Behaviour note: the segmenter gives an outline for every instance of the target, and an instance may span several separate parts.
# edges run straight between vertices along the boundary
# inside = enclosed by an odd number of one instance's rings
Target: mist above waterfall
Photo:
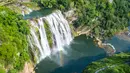
[[[50,55],[56,55],[57,53],[62,51],[62,53],[66,53],[65,52],[64,46],[67,45],[69,45],[73,38],[71,32],[69,25],[67,21],[62,14],[61,11],[58,10],[56,11],[51,14],[44,17],[39,18],[34,20],[30,19],[29,22],[30,20],[30,28],[31,26],[30,31],[31,33],[29,37],[28,37],[30,45],[31,49],[32,47],[32,52],[33,52],[37,60],[37,62],[38,62],[47,57],[50,57],[52,59]],[[48,39],[48,35],[51,35],[51,38]],[[61,54],[57,54],[59,55],[59,58],[61,58]],[[45,26],[48,26],[48,28],[45,28]],[[48,29],[50,32],[47,33]],[[50,40],[52,41],[49,41]],[[53,44],[50,44],[51,43]]]

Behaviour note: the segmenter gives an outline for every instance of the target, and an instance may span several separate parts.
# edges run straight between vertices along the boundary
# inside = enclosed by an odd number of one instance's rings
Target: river
[[[66,46],[67,51],[67,55],[62,55],[63,59],[64,60],[62,60],[64,64],[63,65],[63,66],[58,65],[55,61],[50,60],[50,58],[47,58],[40,62],[37,66],[36,73],[81,73],[84,68],[90,63],[93,61],[98,60],[107,56],[107,55],[104,50],[98,47],[93,43],[93,39],[88,39],[83,35],[76,37],[72,42],[70,45]],[[112,44],[113,44],[116,49],[117,54],[119,52],[123,52],[130,51],[130,41],[126,41],[124,38],[124,40],[121,38],[117,38],[119,37],[114,36],[112,39],[107,41],[108,42]],[[59,60],[61,59],[56,59]]]

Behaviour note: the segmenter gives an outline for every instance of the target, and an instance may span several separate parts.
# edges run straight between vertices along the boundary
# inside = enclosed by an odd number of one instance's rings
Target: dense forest
[[[29,35],[29,28],[27,24],[27,21],[23,20],[23,17],[20,15],[5,7],[2,7],[1,5],[0,10],[0,73],[6,73],[1,69],[6,68],[10,70],[6,70],[9,72],[7,73],[16,73],[20,70],[23,69],[23,68],[25,61],[29,60],[28,46],[27,37],[28,33]]]
[[[122,53],[118,54],[115,54],[114,56],[102,59],[98,61],[94,62],[93,62],[86,67],[86,69],[84,69],[83,73],[95,73],[97,71],[99,73],[130,73],[130,53]],[[101,71],[99,70],[102,69]]]
[[[63,12],[68,10],[75,9],[76,9],[75,13],[77,14],[78,20],[77,20],[73,22],[75,27],[80,27],[78,26],[84,25],[88,27],[86,28],[92,29],[91,33],[96,37],[98,37],[102,39],[104,38],[105,39],[112,36],[116,33],[122,31],[120,30],[124,30],[128,27],[128,23],[130,16],[130,4],[129,0],[113,0],[113,2],[111,2],[108,0],[43,0],[37,1],[39,0],[35,0],[33,1],[40,3],[38,4],[45,8],[54,8],[62,10]]]

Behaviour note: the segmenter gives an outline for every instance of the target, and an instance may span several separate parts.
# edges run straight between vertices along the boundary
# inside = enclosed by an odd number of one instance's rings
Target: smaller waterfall
[[[20,13],[24,16],[26,15],[24,14],[28,14],[33,11],[29,8],[24,6],[22,8],[22,13]]]
[[[25,16],[25,14],[23,10],[22,11],[22,15]]]
[[[39,18],[34,20],[30,19],[30,28],[31,26],[30,31],[31,33],[29,37],[28,37],[30,45],[30,47],[31,47],[34,54],[38,61],[38,62],[45,58],[46,57],[50,57],[51,59],[50,55],[56,54],[58,52],[62,51],[64,54],[65,52],[64,46],[67,45],[69,45],[73,38],[72,39],[71,31],[69,25],[67,21],[62,14],[61,11],[58,10],[53,13],[47,16]],[[51,47],[49,43],[50,41],[48,40],[51,40],[52,44],[52,45]],[[51,38],[48,39],[48,35],[51,34]],[[49,30],[50,32],[48,33],[45,31]],[[44,26],[48,26],[48,28],[46,27]],[[61,56],[60,57],[61,59]]]

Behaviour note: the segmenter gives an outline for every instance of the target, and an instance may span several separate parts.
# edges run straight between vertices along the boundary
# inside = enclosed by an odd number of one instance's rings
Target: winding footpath
[[[112,68],[118,65],[111,65],[113,66],[108,66],[101,68],[94,73],[99,73],[99,72],[104,70],[108,68]]]
[[[117,65],[113,65],[111,66],[106,66],[95,71],[97,72],[94,73],[99,73],[99,72],[104,70],[108,68],[112,68],[116,66],[119,66]],[[130,64],[130,62],[126,62],[123,64]]]

